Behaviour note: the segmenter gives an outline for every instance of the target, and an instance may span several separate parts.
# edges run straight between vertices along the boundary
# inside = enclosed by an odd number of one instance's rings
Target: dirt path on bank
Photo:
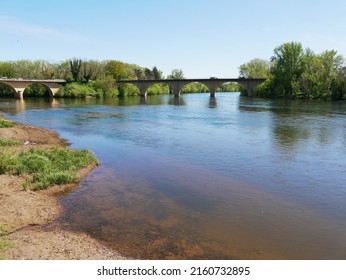
[[[59,225],[53,222],[61,215],[62,211],[58,198],[54,194],[64,191],[75,186],[72,184],[61,186],[54,186],[48,190],[35,192],[31,191],[25,191],[22,186],[25,178],[5,174],[0,175],[0,226],[7,229],[10,233],[0,237],[0,242],[6,245],[4,249],[0,249],[0,259],[28,259],[59,260],[66,259],[70,260],[79,259],[85,260],[126,259],[117,252],[105,246],[98,241],[83,233],[72,232],[64,229]],[[14,151],[28,150],[32,147],[43,149],[59,146],[68,146],[67,142],[59,138],[57,133],[44,129],[16,123],[14,127],[6,128],[0,128],[0,139],[8,139],[17,140],[23,144],[13,147]],[[90,166],[79,173],[80,180],[95,166]]]

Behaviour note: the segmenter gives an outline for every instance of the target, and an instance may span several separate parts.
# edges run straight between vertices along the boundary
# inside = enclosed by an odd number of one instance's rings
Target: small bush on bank
[[[36,190],[43,189],[56,184],[58,185],[76,182],[78,179],[77,172],[81,169],[91,164],[97,164],[97,161],[94,155],[88,150],[72,150],[65,148],[54,148],[49,150],[31,149],[27,152],[20,152],[19,154],[15,155],[8,153],[2,153],[0,159],[0,174],[8,173],[11,174],[24,176],[28,178],[22,186],[26,189],[32,189]]]
[[[3,119],[0,119],[0,128],[7,128],[15,126],[13,124],[13,123],[10,122]]]
[[[87,96],[92,96],[96,93],[93,92],[95,92],[93,88],[86,84],[74,82],[70,83],[60,89],[59,90],[55,96],[55,97],[74,98],[78,97],[80,98],[84,98]]]
[[[1,139],[0,137],[0,146],[13,146],[20,145],[20,142],[16,140],[8,139]]]

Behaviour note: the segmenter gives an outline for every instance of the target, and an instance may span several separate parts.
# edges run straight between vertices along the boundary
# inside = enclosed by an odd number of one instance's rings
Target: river
[[[90,99],[76,100],[56,99],[52,101],[41,99],[16,100],[12,99],[0,99],[0,109],[6,117],[27,124],[53,129],[70,142],[73,149],[91,149],[102,163],[82,181],[79,187],[60,197],[64,212],[60,220],[61,224],[72,230],[86,232],[125,254],[136,258],[151,259],[346,259],[346,103],[266,100],[242,97],[237,93],[217,93],[215,98],[210,98],[208,94],[187,94],[180,97],[164,96],[132,97],[107,100]]]

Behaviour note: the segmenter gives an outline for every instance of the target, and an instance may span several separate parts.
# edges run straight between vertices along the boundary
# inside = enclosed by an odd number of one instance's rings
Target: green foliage
[[[268,98],[286,98],[309,99],[340,100],[345,99],[346,91],[346,80],[344,58],[333,50],[324,52],[318,55],[314,54],[312,50],[308,49],[304,50],[300,43],[290,42],[292,43],[286,43],[274,49],[274,54],[272,58],[272,62],[267,80],[256,89],[255,94],[257,96]]]
[[[13,63],[9,62],[0,62],[0,77],[6,77],[10,78],[15,77],[16,73]]]
[[[228,83],[223,85],[216,91],[227,92],[240,92],[241,90],[241,88],[239,84],[237,83]]]
[[[239,67],[240,72],[239,73],[239,77],[242,78],[267,78],[270,66],[270,62],[266,60],[255,58],[257,59],[253,59],[247,63],[243,64]]]
[[[0,174],[11,173],[11,174],[15,172],[16,168],[17,163],[18,165],[18,160],[16,156],[12,153],[1,151],[0,154]]]
[[[25,97],[50,97],[51,95],[50,91],[48,87],[42,84],[36,83],[34,83],[30,85],[25,89],[24,94]]]
[[[1,139],[0,137],[0,146],[13,146],[20,145],[20,142],[16,140],[8,139]]]
[[[4,224],[0,224],[0,237],[1,237],[10,233],[14,230],[10,229],[12,228]]]
[[[96,164],[97,160],[92,153],[86,150],[75,151],[65,148],[55,148],[50,150],[31,149],[27,152],[22,152],[17,155],[6,153],[2,153],[0,159],[0,174],[8,173],[16,175],[25,175],[29,177],[23,186],[27,188],[32,188],[36,190],[43,189],[55,184],[64,184],[78,181],[77,171],[91,164]]]
[[[290,43],[286,43],[274,49],[274,55],[271,59],[273,64],[271,69],[271,73],[274,77],[273,83],[274,83],[278,96],[283,96],[294,97],[298,93],[300,89],[299,84],[299,80],[304,72],[306,65],[306,61],[304,57],[304,53],[302,45],[299,43],[292,42]]]
[[[15,93],[15,90],[11,87],[5,84],[0,84],[0,97],[14,97]]]
[[[75,82],[80,81],[80,74],[82,63],[83,62],[79,59],[74,59],[69,61],[70,63],[70,69],[73,79]]]
[[[108,61],[105,68],[107,77],[108,76],[111,76],[116,80],[128,79],[130,75],[129,74],[127,71],[126,64],[120,61],[112,60],[110,61]]]
[[[154,79],[158,80],[163,78],[163,75],[161,70],[160,72],[156,66],[154,66],[152,70],[153,76]]]
[[[180,69],[173,69],[170,75],[167,76],[167,79],[184,79],[184,74],[182,70]]]
[[[14,124],[6,120],[2,119],[0,119],[0,128],[6,128],[13,127],[14,125]]]
[[[209,90],[207,86],[201,83],[190,83],[186,85],[185,85],[182,90],[181,92],[184,93],[204,93],[209,92]]]
[[[132,84],[120,84],[118,87],[119,96],[124,97],[122,96],[126,96],[139,95],[140,93],[140,92],[138,88]]]
[[[92,87],[87,84],[72,82],[61,88],[59,90],[55,96],[56,97],[72,98],[81,97],[83,98],[87,96],[93,96],[95,95],[95,91]]]
[[[0,251],[3,251],[13,246],[12,245],[12,244],[6,241],[2,240],[1,241],[1,236],[2,237],[13,232],[13,229],[8,226],[4,224],[0,224]],[[0,254],[0,261],[3,258]]]
[[[135,95],[139,95],[139,91],[134,85],[124,85],[117,87],[113,80],[132,79],[163,79],[163,74],[155,65],[152,69],[144,68],[134,64],[130,64],[115,60],[101,61],[90,60],[83,61],[79,59],[72,59],[53,64],[47,61],[39,60],[34,61],[24,60],[5,62],[0,62],[0,77],[16,77],[34,79],[64,79],[69,82],[54,96],[72,98],[89,96],[100,97],[109,97]],[[41,85],[35,84],[27,88],[24,94],[27,97],[34,97],[49,96],[49,90]],[[0,84],[0,97],[13,97],[15,93],[12,88],[4,84]],[[161,94],[167,92],[167,87],[158,86],[150,90],[150,94]]]
[[[168,94],[170,93],[170,89],[168,85],[163,83],[157,83],[148,88],[147,93],[149,95],[153,95]]]
[[[119,92],[115,84],[114,80],[111,76],[107,76],[106,78],[93,81],[91,84],[91,85],[95,92],[95,96],[100,98],[101,97],[114,97],[119,95]]]

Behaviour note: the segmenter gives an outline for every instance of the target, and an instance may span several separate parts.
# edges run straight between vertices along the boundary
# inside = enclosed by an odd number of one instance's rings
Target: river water
[[[86,232],[129,256],[147,259],[346,259],[346,103],[289,101],[273,101],[240,97],[238,93],[217,93],[216,98],[210,98],[208,94],[189,94],[178,97],[167,96],[132,97],[108,100],[87,99],[83,100],[29,100],[0,99],[0,110],[10,119],[55,130],[64,138],[71,142],[71,147],[77,149],[87,148],[93,151],[101,162],[100,166],[90,173],[80,186],[60,198],[65,211],[60,222],[71,230]]]

